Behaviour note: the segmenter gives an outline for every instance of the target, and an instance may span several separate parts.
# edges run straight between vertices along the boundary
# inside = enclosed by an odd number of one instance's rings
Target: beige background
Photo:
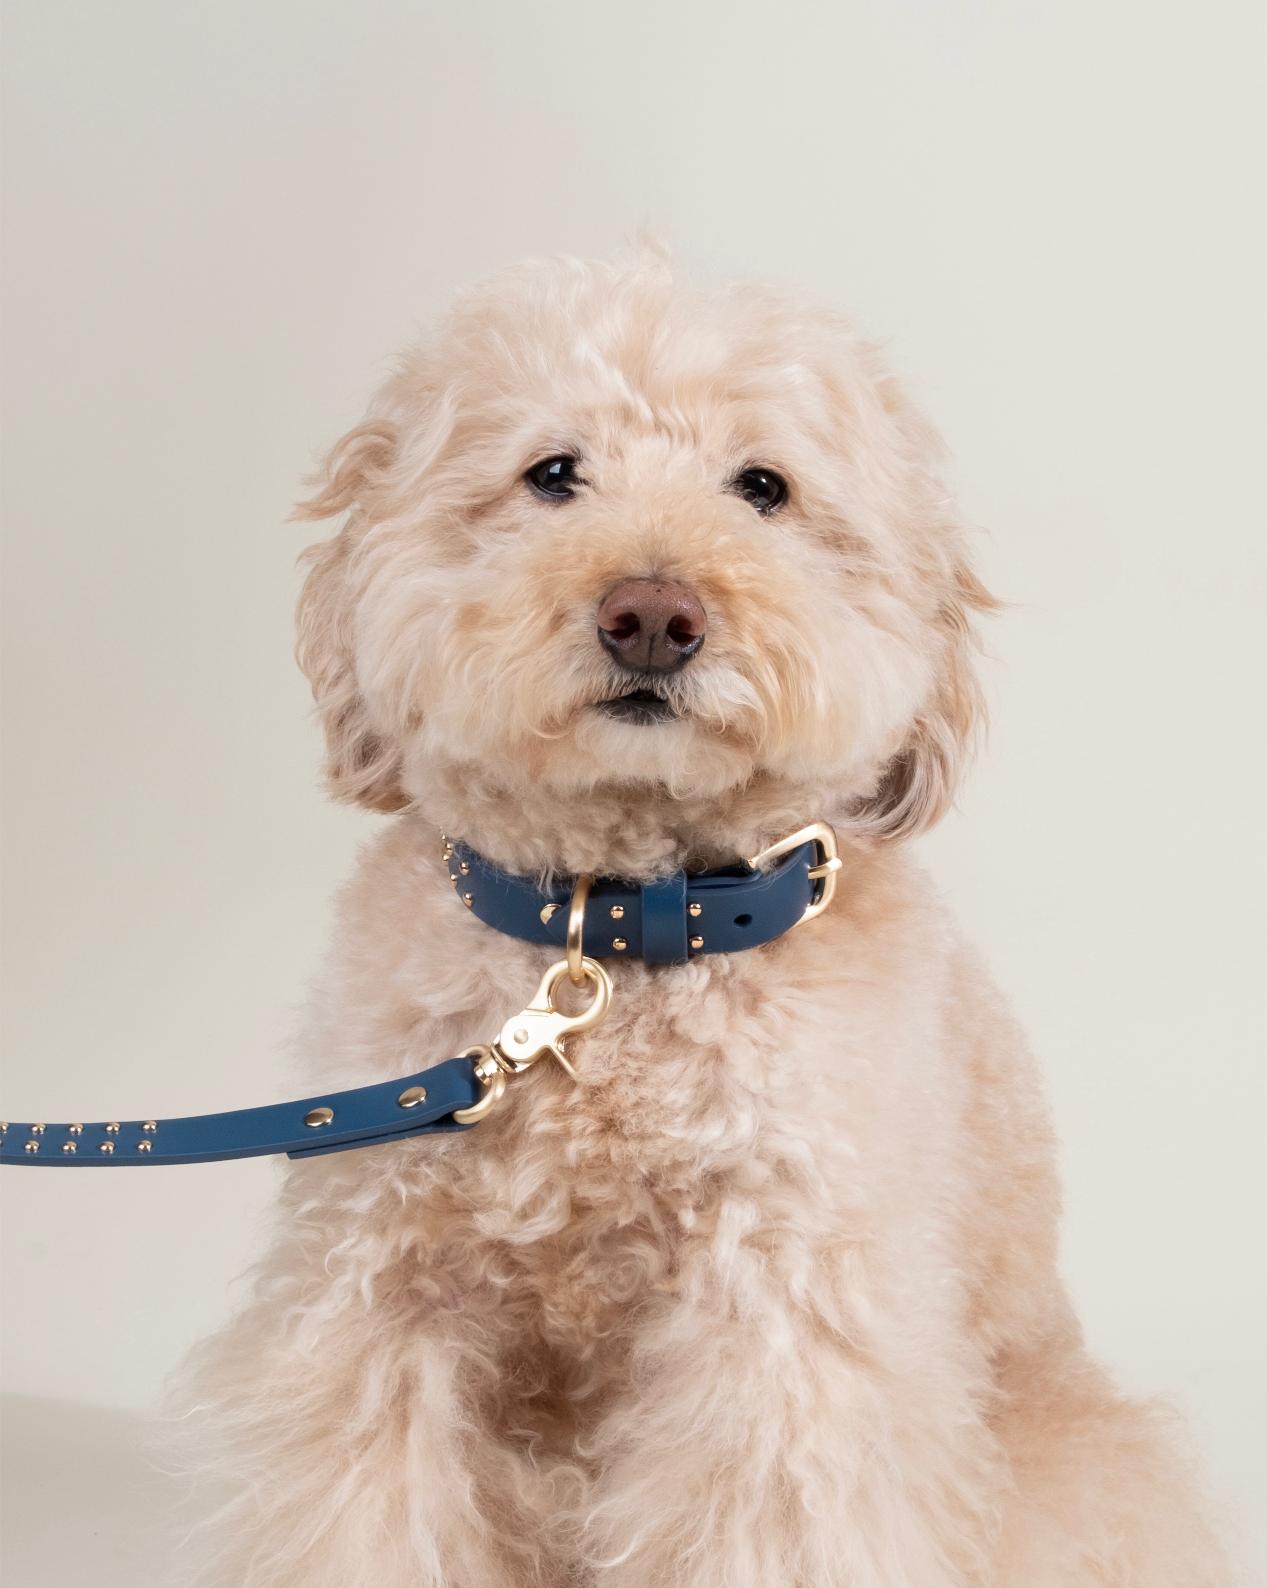
[[[468,4],[9,0],[6,42],[5,344],[4,1095],[10,1117],[174,1113],[251,1104],[288,1095],[282,1036],[323,946],[330,893],[372,820],[323,803],[305,688],[288,655],[300,531],[283,523],[299,478],[358,409],[393,348],[470,277],[526,252],[611,250],[634,225],[662,226],[700,274],[758,273],[800,282],[888,337],[951,440],[989,583],[1016,604],[990,631],[993,744],[928,857],[1022,1011],[1048,1069],[1069,1191],[1065,1266],[1095,1347],[1130,1385],[1175,1395],[1192,1413],[1222,1491],[1252,1505],[1264,1482],[1263,1043],[1262,441],[1261,8],[1251,0],[1063,0],[1062,5],[965,0]],[[254,1253],[276,1170],[257,1162],[137,1175],[6,1174],[3,1369],[10,1405],[9,1565],[39,1585],[70,1581],[81,1555],[110,1584],[146,1542],[142,1491],[129,1487],[135,1419],[184,1347],[225,1313],[229,1282]]]

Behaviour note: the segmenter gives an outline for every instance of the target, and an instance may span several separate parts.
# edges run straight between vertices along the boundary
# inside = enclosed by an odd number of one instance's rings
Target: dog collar
[[[450,875],[465,904],[490,925],[532,942],[566,947],[566,956],[547,969],[530,1004],[505,1022],[495,1040],[407,1077],[292,1102],[184,1118],[53,1124],[0,1122],[0,1164],[87,1166],[174,1165],[279,1153],[301,1158],[472,1127],[500,1102],[509,1081],[549,1055],[576,1079],[563,1044],[604,1020],[612,997],[612,980],[597,958],[611,956],[640,957],[649,964],[682,964],[697,954],[731,952],[763,944],[822,912],[832,900],[840,866],[833,829],[819,822],[788,836],[739,866],[695,874],[681,873],[643,885],[582,877],[547,890],[495,867],[464,845],[444,841]],[[593,988],[593,999],[577,1014],[564,1013],[554,999],[564,977]]]
[[[580,884],[584,894],[583,953],[594,958],[639,958],[651,965],[682,964],[699,955],[736,952],[764,945],[823,911],[832,900],[841,863],[832,827],[816,822],[767,847],[751,859],[728,867],[696,873],[681,871],[641,884],[608,877],[564,879],[544,889],[533,879],[502,870],[463,842],[444,839],[444,854],[453,886],[464,904],[484,923],[506,934],[558,950],[566,944]]]

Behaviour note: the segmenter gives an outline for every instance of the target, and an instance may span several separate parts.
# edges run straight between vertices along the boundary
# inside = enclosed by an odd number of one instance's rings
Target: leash
[[[182,1164],[282,1153],[291,1158],[303,1158],[422,1135],[466,1130],[486,1116],[505,1093],[508,1077],[524,1072],[542,1057],[553,1056],[575,1077],[561,1046],[569,1036],[597,1025],[606,1014],[611,998],[611,981],[602,965],[583,957],[582,972],[597,988],[591,1004],[578,1015],[566,1015],[554,1005],[554,993],[569,971],[566,959],[549,967],[530,1005],[507,1022],[497,1040],[413,1075],[355,1089],[257,1108],[169,1119],[3,1126],[0,1161],[25,1164],[124,1165]]]
[[[172,1165],[278,1154],[298,1159],[433,1134],[461,1132],[479,1123],[501,1102],[510,1080],[549,1056],[575,1081],[580,1081],[565,1051],[564,1042],[601,1024],[611,1006],[612,980],[599,957],[640,957],[650,964],[686,963],[698,954],[733,952],[766,943],[828,908],[841,866],[833,830],[817,822],[770,846],[741,866],[689,876],[684,872],[641,886],[586,876],[547,889],[499,869],[465,845],[444,839],[444,856],[452,883],[466,906],[489,925],[527,941],[562,946],[566,956],[549,967],[527,1007],[506,1021],[496,1039],[422,1071],[386,1082],[264,1107],[169,1119],[0,1125],[0,1163],[36,1165]],[[593,990],[590,1002],[577,1014],[564,1013],[555,1000],[564,979]],[[586,932],[590,909],[602,916],[602,928]]]

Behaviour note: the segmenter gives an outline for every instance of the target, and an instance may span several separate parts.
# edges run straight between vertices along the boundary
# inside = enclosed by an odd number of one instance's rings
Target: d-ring
[[[583,943],[584,921],[586,906],[593,881],[592,874],[577,875],[570,901],[566,937],[566,960],[569,978],[574,985],[581,986],[586,982],[586,976],[583,967]]]

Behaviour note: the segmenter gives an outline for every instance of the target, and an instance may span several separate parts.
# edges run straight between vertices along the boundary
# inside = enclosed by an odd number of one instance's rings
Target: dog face
[[[837,787],[853,822],[889,833],[910,832],[941,814],[973,726],[979,700],[969,664],[969,615],[990,600],[970,573],[938,469],[936,440],[865,345],[839,320],[765,288],[690,291],[659,258],[616,264],[547,263],[520,268],[467,295],[435,339],[406,357],[361,424],[336,446],[306,517],[349,516],[338,536],[315,547],[300,609],[300,654],[325,720],[332,785],[339,794],[385,810],[405,805],[431,767],[460,765],[564,799],[609,784],[711,798],[763,777]]]

